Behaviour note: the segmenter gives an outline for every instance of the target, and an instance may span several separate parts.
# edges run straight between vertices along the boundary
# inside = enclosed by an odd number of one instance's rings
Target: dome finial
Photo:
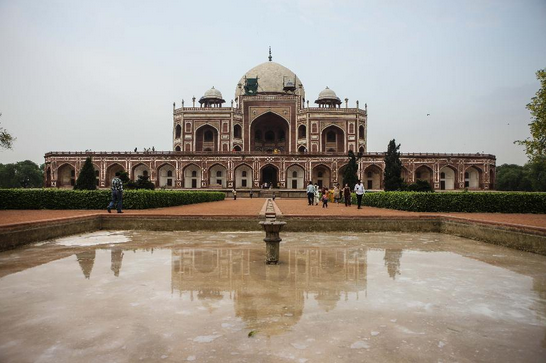
[[[271,46],[269,46],[269,57],[268,58],[270,62],[272,61],[271,48]]]

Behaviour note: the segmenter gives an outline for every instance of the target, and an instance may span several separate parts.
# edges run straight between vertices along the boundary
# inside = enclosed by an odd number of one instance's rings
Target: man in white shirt
[[[311,181],[310,181],[307,188],[308,204],[309,206],[313,205],[314,196],[315,192],[315,189]]]
[[[357,198],[358,209],[361,209],[361,204],[363,195],[365,192],[365,190],[361,180],[358,180],[358,183],[355,185],[354,190],[356,194]]]

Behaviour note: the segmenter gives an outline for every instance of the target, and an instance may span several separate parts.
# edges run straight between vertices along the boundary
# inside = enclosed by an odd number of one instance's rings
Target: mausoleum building
[[[348,150],[360,154],[358,175],[367,189],[383,190],[384,152],[368,152],[367,141],[367,104],[363,108],[357,100],[354,108],[349,106],[348,98],[342,100],[335,91],[327,87],[315,96],[306,94],[303,83],[295,73],[280,64],[273,62],[270,56],[268,61],[251,69],[240,78],[235,88],[234,98],[227,105],[221,91],[213,87],[187,105],[183,100],[179,108],[173,103],[172,151],[72,152],[50,152],[45,155],[46,169],[46,186],[51,187],[72,187],[87,156],[91,156],[96,170],[98,187],[107,188],[116,172],[126,170],[134,181],[141,175],[146,175],[158,188],[189,189],[257,189],[264,186],[286,190],[303,190],[309,180],[324,187],[343,182],[343,171],[348,162]],[[426,179],[436,190],[472,189],[481,190],[494,189],[496,156],[484,154],[402,153],[403,177],[408,183]]]

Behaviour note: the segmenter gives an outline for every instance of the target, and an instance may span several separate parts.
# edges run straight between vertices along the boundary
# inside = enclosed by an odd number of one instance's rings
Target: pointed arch
[[[176,178],[175,173],[176,167],[170,162],[164,162],[157,168],[157,172],[158,178],[157,183],[160,188],[172,188],[175,186],[175,182]]]
[[[439,176],[440,184],[440,190],[452,190],[456,189],[458,184],[457,177],[457,168],[451,165],[445,165],[439,169],[440,174]]]
[[[198,165],[194,163],[190,163],[184,167],[182,171],[184,188],[191,189],[201,188],[202,182],[202,174],[201,169]]]
[[[112,163],[114,164],[109,165],[106,170],[105,184],[106,188],[111,186],[111,182],[117,172],[123,172],[126,170],[125,169],[121,164],[117,163]]]
[[[74,187],[76,179],[74,166],[68,163],[64,163],[57,168],[57,187],[63,188]]]
[[[235,182],[234,184],[236,188],[252,188],[253,184],[253,170],[251,166],[246,163],[241,163],[235,167],[234,172],[235,178]]]
[[[318,164],[312,168],[312,178],[311,178],[313,183],[318,185],[320,188],[325,187],[329,187],[331,184],[331,168],[324,164]]]
[[[374,163],[364,168],[364,174],[363,172],[364,178],[363,183],[366,189],[373,190],[378,190],[382,189],[383,185],[383,168],[377,164]]]
[[[209,179],[209,187],[218,188],[227,188],[227,168],[223,165],[219,163],[215,163],[209,167],[208,171]]]

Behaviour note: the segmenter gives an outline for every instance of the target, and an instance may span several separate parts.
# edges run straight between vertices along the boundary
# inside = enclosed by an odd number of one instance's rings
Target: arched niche
[[[215,128],[210,125],[205,125],[198,128],[195,133],[196,134],[195,139],[195,150],[199,152],[199,151],[203,151],[218,152],[218,132]]]
[[[176,181],[175,173],[175,169],[172,165],[168,164],[163,164],[163,165],[159,167],[157,172],[158,176],[158,186],[162,188],[173,188],[175,185],[175,179]]]
[[[344,145],[345,143],[344,131],[340,128],[336,126],[332,125],[323,130],[321,135],[322,141],[322,152],[327,152],[344,153],[345,151]]]
[[[366,189],[371,190],[378,190],[382,189],[383,171],[379,166],[375,165],[370,165],[364,169],[364,180],[362,181]]]
[[[301,189],[305,188],[305,171],[303,167],[299,165],[291,165],[286,171],[286,177],[287,183],[286,185],[287,189]]]
[[[194,164],[190,164],[183,169],[184,183],[184,188],[190,189],[194,189],[201,188],[202,180],[201,168]]]
[[[237,166],[235,170],[235,187],[238,188],[252,188],[253,176],[253,172],[251,167],[245,164],[244,164]]]
[[[318,184],[319,188],[326,187],[330,187],[331,185],[331,172],[330,168],[326,166],[321,164],[316,166],[312,169],[312,178],[313,184]]]
[[[209,170],[209,187],[218,188],[226,188],[227,184],[227,169],[223,166],[219,164],[214,164]]]

